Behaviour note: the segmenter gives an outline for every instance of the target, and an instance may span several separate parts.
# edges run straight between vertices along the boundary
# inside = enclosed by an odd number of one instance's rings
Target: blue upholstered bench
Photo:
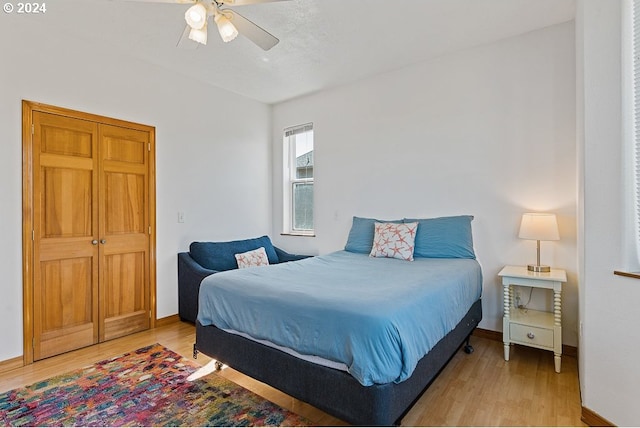
[[[189,252],[178,252],[178,269],[179,315],[181,320],[195,323],[198,311],[198,299],[200,284],[205,277],[219,272],[238,268],[235,255],[264,247],[270,264],[275,264],[303,259],[311,256],[290,254],[274,246],[267,235],[257,238],[224,242],[191,242]]]

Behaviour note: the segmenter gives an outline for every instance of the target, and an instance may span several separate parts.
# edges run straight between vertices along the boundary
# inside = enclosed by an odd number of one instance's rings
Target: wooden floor
[[[509,363],[503,360],[502,342],[473,336],[471,342],[476,351],[469,355],[459,351],[443,371],[403,419],[402,426],[586,426],[581,421],[581,408],[576,358],[563,356],[562,371],[559,375],[554,372],[553,357],[551,352],[513,345]],[[190,324],[178,322],[169,325],[47,359],[28,366],[0,373],[0,392],[22,386],[151,344],[159,343],[188,358],[192,359],[192,347],[195,337],[195,327]],[[318,426],[346,425],[321,411],[230,369],[224,369],[222,375],[278,404],[310,419]],[[209,360],[201,354],[196,361],[202,365]]]

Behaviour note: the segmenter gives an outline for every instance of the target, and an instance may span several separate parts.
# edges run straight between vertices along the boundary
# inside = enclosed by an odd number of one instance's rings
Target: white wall
[[[43,29],[36,24],[27,26],[28,17],[4,14],[0,27],[1,52],[0,61],[0,219],[0,270],[2,274],[0,313],[0,361],[22,355],[21,196],[21,100],[25,99],[156,126],[157,212],[157,317],[177,314],[177,251],[186,250],[192,240],[222,240],[256,236],[269,233],[271,225],[270,166],[270,107],[219,89],[191,83],[187,79],[121,55],[114,51],[96,51],[92,45],[65,37],[62,33]],[[186,223],[177,224],[177,211],[186,212]],[[47,19],[56,19],[52,13]]]
[[[640,300],[640,280],[612,275],[615,269],[625,269],[624,238],[625,199],[630,196],[624,194],[623,169],[629,155],[623,152],[621,105],[622,101],[621,80],[621,27],[622,9],[620,0],[582,0],[577,3],[576,28],[578,92],[583,94],[577,99],[580,175],[580,193],[579,232],[583,250],[579,261],[580,291],[580,321],[583,325],[583,332],[580,342],[580,378],[583,406],[599,414],[617,426],[637,426],[640,420],[638,401],[640,394],[640,371],[637,366],[640,350],[640,312],[637,307]]]
[[[325,253],[343,248],[354,215],[380,218],[431,217],[472,213],[475,247],[484,272],[483,319],[481,328],[502,331],[501,287],[497,274],[504,264],[527,264],[535,261],[535,242],[519,240],[517,236],[521,214],[527,211],[550,211],[558,214],[561,241],[542,243],[542,262],[567,269],[569,281],[564,290],[563,342],[577,346],[576,174],[575,123],[575,36],[573,23],[566,23],[488,45],[444,56],[434,60],[338,88],[275,105],[273,112],[273,189],[274,199],[273,224],[275,241],[287,250],[311,253]],[[283,127],[314,122],[315,150],[315,238],[280,236],[282,217],[281,141]],[[550,308],[550,298],[534,293],[533,304]]]

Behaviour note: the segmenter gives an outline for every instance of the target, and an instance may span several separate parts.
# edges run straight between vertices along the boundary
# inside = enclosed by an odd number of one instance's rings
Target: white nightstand
[[[497,274],[502,277],[503,291],[503,304],[504,308],[503,325],[504,359],[509,361],[509,343],[513,343],[554,351],[555,371],[559,373],[561,369],[562,339],[561,316],[561,292],[562,284],[567,281],[565,271],[561,269],[552,269],[547,273],[539,273],[528,271],[526,266],[506,266]],[[516,308],[512,307],[513,295],[513,285],[553,290],[553,299],[554,305],[553,312],[549,312]]]

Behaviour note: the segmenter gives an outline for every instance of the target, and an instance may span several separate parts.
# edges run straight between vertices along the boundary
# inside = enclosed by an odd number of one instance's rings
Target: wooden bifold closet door
[[[23,106],[23,246],[25,363],[150,328],[155,320],[155,297],[154,164],[155,130],[151,127],[24,101]]]

